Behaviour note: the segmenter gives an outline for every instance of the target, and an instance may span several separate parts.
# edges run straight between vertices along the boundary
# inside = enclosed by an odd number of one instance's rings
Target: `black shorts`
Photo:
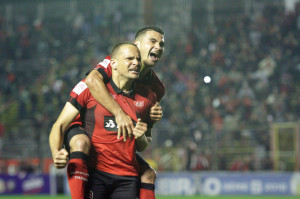
[[[78,124],[74,125],[71,125],[73,126],[69,127],[65,134],[64,139],[64,147],[70,154],[70,148],[69,144],[72,137],[79,134],[83,134],[87,135],[87,134],[83,128]]]
[[[103,199],[101,198],[120,199],[136,199],[138,195],[139,187],[139,178],[136,176],[120,176],[107,173],[102,171],[90,169],[89,181],[89,185],[88,186],[90,190],[89,191],[89,197],[87,198]]]

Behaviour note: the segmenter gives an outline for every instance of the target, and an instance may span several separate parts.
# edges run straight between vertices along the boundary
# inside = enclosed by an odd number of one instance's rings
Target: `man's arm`
[[[163,116],[162,107],[161,107],[159,102],[155,102],[157,103],[152,107],[151,108],[150,113],[150,117],[153,122],[153,124],[154,124],[159,121],[161,120],[162,116]]]
[[[142,135],[142,136],[136,139],[136,149],[138,152],[142,152],[143,151],[148,147],[149,143],[147,137],[144,135]]]
[[[139,118],[137,123],[134,129],[133,134],[135,136],[136,142],[136,150],[140,152],[145,150],[149,144],[148,139],[146,135],[146,134],[150,133],[148,132],[149,130],[151,135],[151,129],[147,129],[147,123],[142,122],[140,118]]]
[[[62,149],[63,142],[64,138],[64,134],[66,130],[70,124],[76,117],[79,113],[79,112],[71,103],[67,102],[56,122],[53,124],[49,137],[49,143],[54,163],[57,168],[63,168],[66,166],[68,153],[65,149]]]
[[[96,70],[92,70],[86,78],[85,82],[94,98],[110,112],[115,116],[116,122],[118,126],[118,140],[122,134],[124,138],[124,141],[126,141],[127,132],[129,136],[131,136],[133,132],[134,126],[132,120],[122,109],[119,105],[112,97],[107,90],[107,89],[103,80],[103,76]]]

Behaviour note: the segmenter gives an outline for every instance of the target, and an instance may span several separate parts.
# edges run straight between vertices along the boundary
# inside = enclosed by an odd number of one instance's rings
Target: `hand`
[[[135,136],[135,140],[136,139],[144,135],[147,130],[147,123],[142,122],[140,118],[139,118],[137,123],[133,131],[133,135]]]
[[[151,108],[150,113],[150,117],[153,122],[157,122],[160,121],[163,115],[162,108],[159,103],[160,102],[156,102],[156,104],[152,107]]]
[[[56,168],[60,169],[64,168],[67,164],[67,158],[69,154],[68,153],[65,149],[62,149],[56,153],[53,158],[54,163]]]
[[[117,139],[119,139],[122,134],[123,136],[123,140],[126,141],[127,133],[129,137],[131,137],[133,133],[134,126],[132,120],[128,115],[123,112],[115,116],[115,117],[118,128],[118,132]]]

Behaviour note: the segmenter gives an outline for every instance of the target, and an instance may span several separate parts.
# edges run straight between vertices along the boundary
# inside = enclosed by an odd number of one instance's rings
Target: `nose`
[[[161,50],[162,48],[162,47],[159,42],[156,42],[155,47],[156,49]]]
[[[133,65],[139,65],[140,63],[138,59],[134,59],[133,61]]]

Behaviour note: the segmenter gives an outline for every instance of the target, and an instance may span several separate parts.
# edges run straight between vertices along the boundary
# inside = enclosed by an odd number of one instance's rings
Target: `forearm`
[[[137,151],[139,151],[140,152],[145,150],[148,146],[152,140],[152,137],[147,135],[151,135],[151,129],[148,129],[142,136],[136,139],[136,147]]]
[[[49,139],[49,143],[52,155],[52,157],[62,148],[64,136],[64,133],[62,125],[55,123],[52,128],[50,134]]]
[[[57,120],[52,127],[49,137],[49,143],[52,154],[52,156],[56,154],[62,147],[64,138],[64,134],[70,124],[75,118],[79,113],[79,112],[73,105],[68,102],[67,102],[60,115]]]
[[[85,82],[89,88],[90,91],[94,98],[110,112],[114,115],[118,115],[120,112],[123,113],[123,111],[119,105],[112,97],[107,90],[107,89],[104,82],[103,83],[103,78],[101,74],[98,71],[94,70],[90,72],[90,74],[86,77],[86,81]]]
[[[140,152],[144,151],[147,147],[148,147],[149,143],[146,136],[144,135],[136,139],[136,150]]]

